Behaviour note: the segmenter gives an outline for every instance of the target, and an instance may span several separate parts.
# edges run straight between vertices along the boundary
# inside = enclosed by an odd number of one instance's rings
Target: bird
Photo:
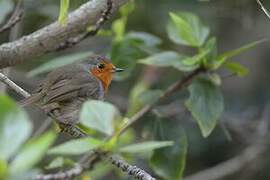
[[[108,91],[110,85],[113,78],[114,73],[123,71],[123,69],[115,67],[108,58],[102,55],[96,54],[92,54],[84,60],[57,68],[49,73],[48,74],[37,88],[35,89],[30,97],[23,100],[20,103],[21,106],[36,105],[38,106],[48,114],[59,122],[64,124],[71,125],[77,124],[79,120],[79,113],[82,106],[85,101],[90,100],[103,100]]]

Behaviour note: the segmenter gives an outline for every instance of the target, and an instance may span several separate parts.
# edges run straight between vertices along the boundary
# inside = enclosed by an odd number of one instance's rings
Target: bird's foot
[[[73,137],[78,138],[87,137],[87,133],[86,135],[82,130],[75,126],[70,124],[58,123],[60,129],[60,133],[61,132],[68,134]]]

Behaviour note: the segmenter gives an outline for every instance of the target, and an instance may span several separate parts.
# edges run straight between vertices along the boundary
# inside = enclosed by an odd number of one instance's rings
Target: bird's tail
[[[28,106],[28,105],[37,103],[42,97],[42,94],[40,93],[38,94],[34,94],[29,97],[24,99],[19,102],[19,104],[21,107]]]

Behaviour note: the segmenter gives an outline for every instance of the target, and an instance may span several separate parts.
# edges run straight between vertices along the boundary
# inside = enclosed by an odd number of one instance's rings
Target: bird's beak
[[[118,68],[114,68],[114,72],[120,72],[124,71],[124,69]]]

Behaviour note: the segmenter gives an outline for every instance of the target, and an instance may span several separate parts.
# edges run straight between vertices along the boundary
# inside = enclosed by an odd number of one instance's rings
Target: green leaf
[[[239,63],[237,62],[226,62],[224,65],[226,69],[227,69],[233,73],[237,74],[237,75],[242,77],[247,75],[248,73],[248,69]]]
[[[4,159],[7,160],[13,155],[15,154],[20,147],[27,139],[30,135],[32,130],[32,125],[26,113],[22,109],[18,108],[14,102],[8,97],[1,94],[0,99],[0,159]],[[12,139],[12,144],[11,142]]]
[[[98,36],[107,36],[111,37],[113,34],[111,30],[100,29],[97,33]]]
[[[197,68],[197,65],[187,65],[183,64],[183,60],[188,57],[180,55],[175,52],[171,51],[166,51],[164,52],[158,53],[139,60],[139,63],[156,66],[161,67],[173,67],[181,71],[187,72],[185,71],[191,71]]]
[[[117,108],[113,105],[109,103],[101,101],[91,100],[84,103],[80,114],[80,122],[87,127],[97,130],[105,134],[110,135],[114,132],[113,120],[120,114]]]
[[[210,38],[207,42],[206,41],[204,48],[203,46],[204,51],[209,51],[209,53],[207,55],[207,59],[213,60],[217,55],[217,41],[215,37]]]
[[[128,110],[127,117],[130,117],[138,111],[143,106],[147,104],[149,104],[155,101],[161,96],[162,92],[161,90],[149,90],[149,88],[145,81],[139,81],[133,88],[130,94],[129,99],[129,106]]]
[[[226,62],[227,58],[223,57],[220,56],[219,58],[219,56],[214,59],[215,60],[209,61],[207,62],[206,65],[207,68],[212,70],[216,70],[218,69]]]
[[[181,59],[183,59],[185,58],[179,55],[175,52],[171,51],[166,51],[164,52],[163,52],[156,54],[153,55],[139,60],[139,63],[150,65],[152,65],[162,67],[168,67],[178,65],[180,63]]]
[[[141,45],[141,41],[129,38],[125,38],[121,41],[117,42],[113,42],[112,47],[110,54],[111,59],[114,65],[125,69],[125,71],[120,73],[116,74],[115,79],[122,80],[128,77],[131,73],[135,67],[136,63],[137,63],[136,59],[139,59],[143,57],[145,53],[144,53],[139,49],[137,48],[140,43]]]
[[[197,64],[201,64],[201,63],[203,59],[209,52],[209,50],[205,51],[203,51],[199,53],[198,54],[193,56],[194,57],[188,57],[186,58],[182,61],[184,65],[189,66],[195,65]]]
[[[121,18],[120,18],[114,21],[112,25],[112,29],[115,35],[114,36],[114,41],[117,41],[115,42],[123,40],[125,31],[126,24],[127,22],[127,18],[123,17]]]
[[[117,140],[117,144],[118,146],[122,146],[130,144],[136,139],[136,131],[132,128],[131,128],[127,130],[122,134],[121,133],[121,137],[120,135]]]
[[[223,53],[217,56],[214,60],[209,62],[206,66],[208,66],[210,69],[215,70],[219,68],[229,59],[239,54],[252,48],[253,48],[259,44],[260,44],[267,41],[269,39],[262,39],[248,44],[236,49]]]
[[[13,2],[9,0],[0,0],[0,24],[2,24],[4,20],[5,20],[7,15],[12,11],[13,6]]]
[[[54,69],[65,65],[70,64],[75,62],[84,60],[92,54],[92,52],[78,52],[80,53],[76,53],[68,55],[57,57],[39,66],[27,73],[27,76],[31,76],[29,77],[35,76],[39,74],[45,73],[50,71]]]
[[[46,169],[53,169],[63,167],[64,163],[64,158],[62,157],[57,157],[56,159],[52,160],[48,166],[46,166]]]
[[[98,147],[103,144],[103,142],[97,139],[92,138],[90,137],[86,137],[88,138],[83,138],[69,141],[52,148],[48,151],[49,154],[53,154],[70,155],[75,155],[82,154],[89,151],[94,149]]]
[[[126,36],[126,38],[135,39],[142,41],[144,45],[149,46],[156,46],[161,44],[162,40],[156,36],[153,35],[145,32],[129,32]]]
[[[51,162],[44,168],[48,170],[53,169],[60,168],[73,167],[71,166],[75,167],[73,166],[77,163],[76,162],[69,158],[59,157],[57,157],[51,161]]]
[[[0,159],[0,179],[4,179],[2,180],[6,179],[6,178],[8,174],[8,165],[6,160]]]
[[[205,26],[202,24],[197,16],[191,13],[184,12],[172,13],[171,11],[170,16],[170,20],[167,27],[167,32],[170,39],[172,41],[178,44],[197,47],[202,46],[206,40],[209,34],[209,28]]]
[[[109,179],[103,176],[105,176],[111,172],[113,171],[113,166],[107,162],[105,161],[100,161],[100,162],[96,164],[94,169],[93,170],[89,170],[87,173],[90,178],[85,178],[85,180],[94,180]]]
[[[224,105],[223,98],[220,88],[216,86],[210,81],[203,79],[198,79],[200,80],[195,80],[189,87],[190,96],[188,100],[187,100],[185,104],[188,109],[199,125],[200,128],[202,133],[203,137],[208,137],[215,127],[224,109]]]
[[[75,163],[72,159],[61,157],[57,157],[51,161],[45,168],[45,169],[49,170],[58,168],[71,167],[75,165]]]
[[[160,39],[153,35],[147,33],[141,32],[132,32],[125,35],[123,30],[121,30],[122,26],[121,26],[115,36],[116,41],[113,41],[112,48],[110,54],[113,64],[117,66],[125,69],[125,71],[121,73],[115,75],[115,79],[118,80],[122,80],[126,78],[130,75],[132,71],[135,67],[137,62],[136,60],[144,57],[148,54],[151,54],[156,52],[159,51],[157,47],[156,46],[160,43]]]
[[[66,25],[67,21],[68,12],[69,6],[69,0],[61,0],[60,3],[60,10],[58,20],[59,21],[61,25]]]
[[[226,52],[218,56],[218,59],[222,59],[223,58],[228,59],[237,55],[252,48],[253,48],[259,44],[263,43],[269,40],[267,39],[261,39],[263,40],[259,40],[248,44],[236,49]]]
[[[128,3],[127,3],[119,9],[121,16],[120,18],[115,20],[112,24],[112,30],[114,33],[114,39],[112,39],[116,42],[119,42],[123,40],[124,38],[124,37],[126,26],[128,19],[128,15],[133,11],[135,7],[135,3],[132,1]]]
[[[149,104],[150,104],[157,101],[158,99],[162,94],[162,90],[148,90],[144,92],[145,93],[140,94],[139,99],[144,105]]]
[[[153,151],[155,149],[161,148],[169,146],[171,146],[175,143],[172,141],[147,141],[149,142],[145,142],[134,144],[133,144],[120,148],[119,151],[123,153],[143,153]]]
[[[131,12],[132,14],[132,10],[133,12],[135,8],[135,4],[134,1],[130,1],[124,5],[119,9],[121,16],[127,17],[125,16],[128,16]]]
[[[210,73],[206,74],[208,75],[210,81],[214,84],[218,86],[221,85],[221,77],[216,73]]]
[[[160,149],[156,149],[152,155],[150,159],[150,166],[157,174],[165,179],[172,180],[181,180],[182,178],[185,167],[186,157],[188,144],[187,143],[187,138],[183,129],[179,127],[178,132],[170,132],[175,128],[169,128],[171,129],[167,129],[168,134],[172,135],[174,140],[174,145],[169,147],[167,147]]]
[[[10,169],[13,175],[14,174],[21,173],[26,171],[30,169],[39,162],[46,153],[48,148],[49,148],[54,141],[56,137],[56,134],[52,132],[48,132],[39,137],[28,142],[11,163],[10,165]]]
[[[127,117],[130,117],[138,111],[143,105],[144,104],[140,101],[139,96],[144,92],[149,89],[149,86],[143,81],[139,81],[139,82],[135,84],[135,85],[132,89],[129,96],[129,104],[128,108]]]

